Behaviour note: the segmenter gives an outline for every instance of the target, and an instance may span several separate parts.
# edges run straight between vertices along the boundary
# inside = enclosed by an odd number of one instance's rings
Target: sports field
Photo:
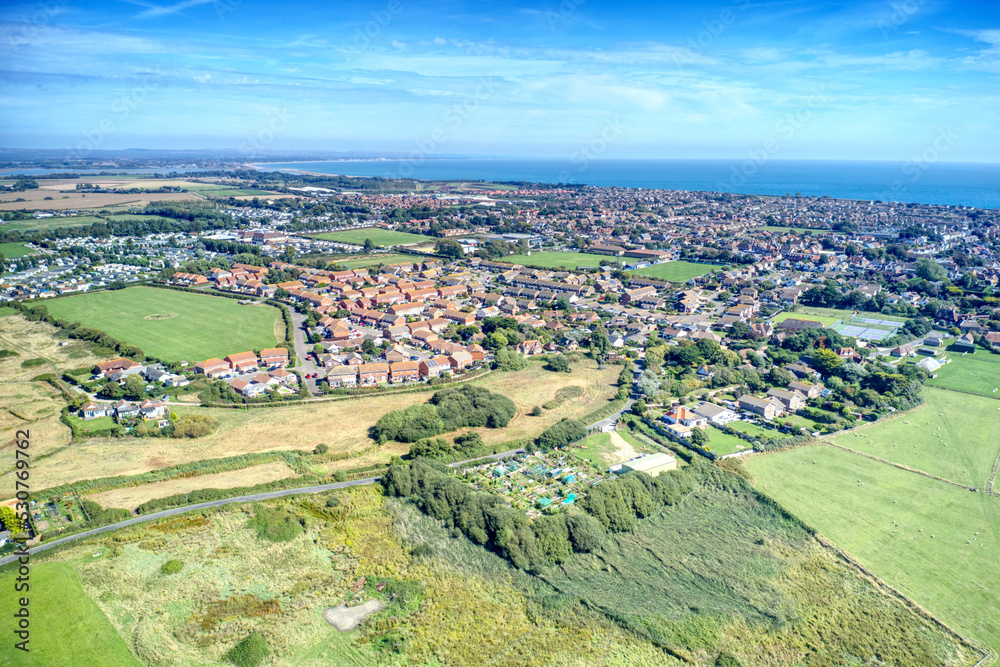
[[[588,267],[597,268],[601,259],[608,259],[608,257],[591,254],[575,252],[543,251],[532,251],[530,255],[524,254],[513,255],[502,258],[500,261],[552,269],[563,267],[568,270],[572,270],[582,267]]]
[[[0,254],[2,254],[5,259],[12,259],[22,257],[37,251],[27,247],[23,244],[17,243],[2,243],[0,246]]]
[[[977,347],[974,353],[963,356],[961,352],[949,352],[948,357],[951,361],[936,372],[937,377],[927,381],[928,385],[1000,399],[1000,356],[984,349]]]
[[[673,282],[684,282],[694,277],[700,276],[715,270],[722,270],[721,266],[680,261],[673,261],[654,265],[644,268],[629,271],[634,275],[643,276]]]
[[[839,317],[809,314],[798,312],[782,312],[777,315],[771,320],[772,324],[777,324],[789,319],[795,319],[815,321],[822,323],[825,327],[829,327],[841,319]]]
[[[996,585],[996,564],[1000,558],[1000,498],[977,493],[831,447],[812,445],[751,458],[746,464],[755,479],[756,486],[857,559],[878,576],[960,632],[997,650],[1000,646],[1000,589]]]
[[[315,238],[326,240],[359,245],[363,245],[366,239],[371,239],[376,246],[386,246],[428,243],[434,243],[437,239],[432,237],[377,228],[364,228],[333,232],[326,232],[315,234]]]
[[[169,361],[198,361],[244,351],[273,346],[280,339],[276,334],[280,314],[274,307],[263,305],[241,305],[233,299],[146,287],[134,287],[123,290],[107,291],[71,296],[50,301],[45,305],[54,317],[99,329],[118,339],[140,347],[146,354]]]
[[[85,664],[136,667],[140,665],[102,611],[88,596],[81,584],[79,576],[74,566],[60,561],[32,564],[30,575],[30,593],[23,593],[29,599],[30,627],[29,653],[13,649],[12,622],[0,654],[0,666],[37,667],[50,667],[56,665],[80,665]],[[14,610],[16,571],[8,569],[0,578],[0,585],[7,594],[5,609],[12,614]],[[101,551],[101,547],[92,547],[96,551]]]

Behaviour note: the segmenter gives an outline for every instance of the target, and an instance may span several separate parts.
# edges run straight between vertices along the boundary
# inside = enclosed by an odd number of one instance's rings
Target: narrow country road
[[[178,507],[132,518],[48,542],[29,548],[29,556],[54,547],[134,525],[198,510],[224,505],[272,499],[291,495],[319,493],[349,487],[376,483],[382,477],[373,477],[364,479],[307,487],[300,487],[217,500]],[[525,449],[516,449],[473,459],[490,458],[499,460],[523,453]],[[0,567],[16,561],[18,556],[12,555],[0,559]],[[450,463],[448,467],[455,467],[469,461]]]
[[[299,360],[301,373],[303,377],[314,374],[318,374],[320,370],[310,355],[311,349],[307,341],[304,323],[306,318],[293,308],[285,306],[289,313],[293,324],[295,353]],[[319,394],[316,378],[304,379],[311,394],[315,395]]]

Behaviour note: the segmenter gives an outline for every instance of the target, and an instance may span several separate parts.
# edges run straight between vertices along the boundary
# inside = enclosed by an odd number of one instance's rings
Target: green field
[[[25,256],[37,251],[30,248],[22,244],[16,243],[2,243],[0,246],[0,254],[2,254],[5,259],[13,259]]]
[[[680,261],[673,261],[653,265],[648,267],[629,271],[630,274],[673,282],[685,282],[690,279],[717,270],[722,270],[721,266]]]
[[[272,191],[267,191],[256,189],[231,189],[209,189],[201,190],[199,194],[215,197],[242,196],[278,194]]]
[[[774,325],[789,319],[798,319],[816,321],[821,323],[827,327],[832,325],[841,319],[840,317],[809,314],[798,312],[782,312],[772,318],[771,323]]]
[[[0,590],[5,591],[5,619],[8,629],[0,655],[0,666],[37,667],[98,665],[136,667],[140,665],[104,614],[84,591],[76,570],[69,564],[58,562],[32,563],[30,573],[30,592],[23,593],[29,600],[30,622],[30,651],[26,653],[12,648],[15,640],[11,634],[14,625],[10,617],[14,610],[15,593],[14,588],[16,574],[13,570],[0,575]]]
[[[986,488],[994,463],[1000,455],[1000,405],[997,401],[939,389],[926,388],[923,393],[925,404],[900,416],[835,437],[836,444],[969,486]]]
[[[199,361],[212,357],[223,357],[229,354],[272,346],[276,343],[275,326],[280,314],[273,307],[241,305],[232,299],[145,287],[135,287],[122,290],[97,292],[61,298],[47,302],[48,311],[55,317],[102,330],[114,337],[140,347],[146,354],[169,361],[183,360]]]
[[[0,226],[0,230],[7,231],[18,231],[44,229],[49,229],[87,225],[100,221],[100,218],[90,215],[82,215],[78,216],[60,216],[49,218],[11,221]]]
[[[0,306],[0,317],[11,315],[17,312],[16,310],[8,306]]]
[[[371,239],[376,246],[386,246],[428,243],[434,243],[437,239],[432,237],[377,228],[362,228],[336,232],[325,232],[313,235],[316,238],[344,243],[363,245],[366,239]]]
[[[813,445],[753,458],[747,464],[757,487],[858,559],[875,574],[957,630],[996,649],[1000,648],[1000,590],[996,585],[996,564],[1000,558],[1000,498],[970,491],[831,447]],[[881,430],[877,427],[866,431],[869,435]]]
[[[783,233],[809,234],[814,235],[818,234],[829,233],[829,230],[823,230],[798,227],[784,227],[778,226],[766,225],[762,227],[762,229],[770,232]]]
[[[330,260],[344,269],[356,269],[365,268],[379,264],[388,264],[408,262],[422,262],[429,258],[423,255],[402,254],[390,253],[391,254],[362,255],[355,259],[332,259]]]
[[[544,251],[532,251],[530,255],[521,254],[504,257],[501,261],[530,266],[553,269],[563,267],[567,270],[573,270],[583,267],[597,268],[601,260],[610,258],[593,254],[574,252]]]
[[[977,347],[974,353],[963,357],[961,352],[949,352],[948,357],[951,361],[936,372],[937,377],[927,381],[928,385],[1000,399],[1000,356],[984,349]]]

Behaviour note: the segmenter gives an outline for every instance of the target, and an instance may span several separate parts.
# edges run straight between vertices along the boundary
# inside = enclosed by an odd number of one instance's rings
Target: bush
[[[493,368],[499,371],[514,371],[521,370],[527,367],[527,360],[520,354],[508,348],[504,348],[497,351],[494,356]]]
[[[170,559],[161,566],[161,573],[168,575],[176,574],[182,571],[184,566],[182,561],[175,559]]]
[[[333,475],[335,482],[340,483],[347,481],[347,475],[345,471],[341,470],[336,470]]]
[[[253,632],[225,655],[226,659],[239,667],[255,667],[261,664],[265,658],[271,654],[271,650],[263,636],[257,632]]]
[[[17,352],[7,349],[0,349],[0,359],[4,359],[10,357],[19,356]]]
[[[329,447],[324,443],[320,443],[314,448],[313,453],[317,455],[321,455],[326,453],[329,451]]]
[[[255,515],[248,523],[248,527],[256,531],[259,538],[275,542],[288,542],[304,532],[301,522],[296,516],[283,509],[258,507]]]
[[[572,371],[568,360],[565,355],[552,355],[547,358],[546,368],[551,371],[556,372],[564,372],[568,373]]]
[[[335,496],[331,496],[326,502],[326,507],[333,508],[338,507],[341,503],[339,497]]]
[[[516,406],[509,398],[480,387],[464,386],[459,388],[449,388],[436,392],[431,398],[429,404],[415,405],[405,409],[389,412],[378,420],[372,430],[371,436],[380,444],[392,440],[415,443],[442,433],[466,427],[478,427],[501,428],[506,426],[516,413]]]
[[[542,410],[541,406],[536,405],[531,411],[529,414],[532,416],[541,416],[542,414]]]
[[[173,437],[178,438],[195,438],[207,436],[213,431],[217,423],[213,416],[206,414],[186,414],[177,421],[174,426]]]
[[[46,360],[43,358],[32,358],[24,361],[21,365],[24,368],[28,368],[40,366],[45,364]]]

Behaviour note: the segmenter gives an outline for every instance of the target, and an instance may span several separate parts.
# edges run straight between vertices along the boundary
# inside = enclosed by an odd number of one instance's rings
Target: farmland
[[[325,232],[312,235],[316,238],[337,242],[363,245],[366,239],[371,239],[375,246],[386,246],[433,243],[438,239],[426,236],[377,228],[369,228],[355,229],[336,232]]]
[[[530,255],[521,254],[504,257],[501,261],[530,266],[546,268],[558,268],[563,267],[568,270],[575,270],[581,267],[589,267],[594,268],[598,267],[600,260],[609,258],[599,255],[575,252],[541,251],[532,251]]]
[[[1000,557],[1000,499],[967,490],[830,447],[813,445],[753,458],[747,464],[759,488],[858,559],[874,573],[956,629],[994,648],[1000,647],[1000,594],[995,585],[995,564]]]
[[[936,372],[937,377],[927,380],[927,385],[993,398],[1000,399],[1000,361],[1000,356],[978,347],[974,354],[962,356],[962,353],[950,352],[948,356],[951,361]]]
[[[80,664],[80,657],[85,656],[93,663],[112,667],[136,667],[140,665],[99,607],[87,596],[81,584],[79,575],[72,565],[59,562],[50,562],[32,566],[30,604],[31,622],[30,653],[12,649],[13,639],[0,652],[0,666],[39,667]],[[0,573],[0,586],[7,591],[14,591],[15,571]]]
[[[129,289],[89,293],[52,300],[45,305],[54,317],[102,330],[114,337],[140,347],[146,354],[169,361],[183,360],[196,361],[243,351],[273,346],[278,339],[274,333],[279,314],[275,308],[263,305],[241,305],[231,299],[144,287],[134,287]]]
[[[644,268],[629,271],[634,275],[641,276],[673,282],[685,282],[690,279],[713,271],[722,270],[720,266],[679,261],[673,261],[654,265]]]

